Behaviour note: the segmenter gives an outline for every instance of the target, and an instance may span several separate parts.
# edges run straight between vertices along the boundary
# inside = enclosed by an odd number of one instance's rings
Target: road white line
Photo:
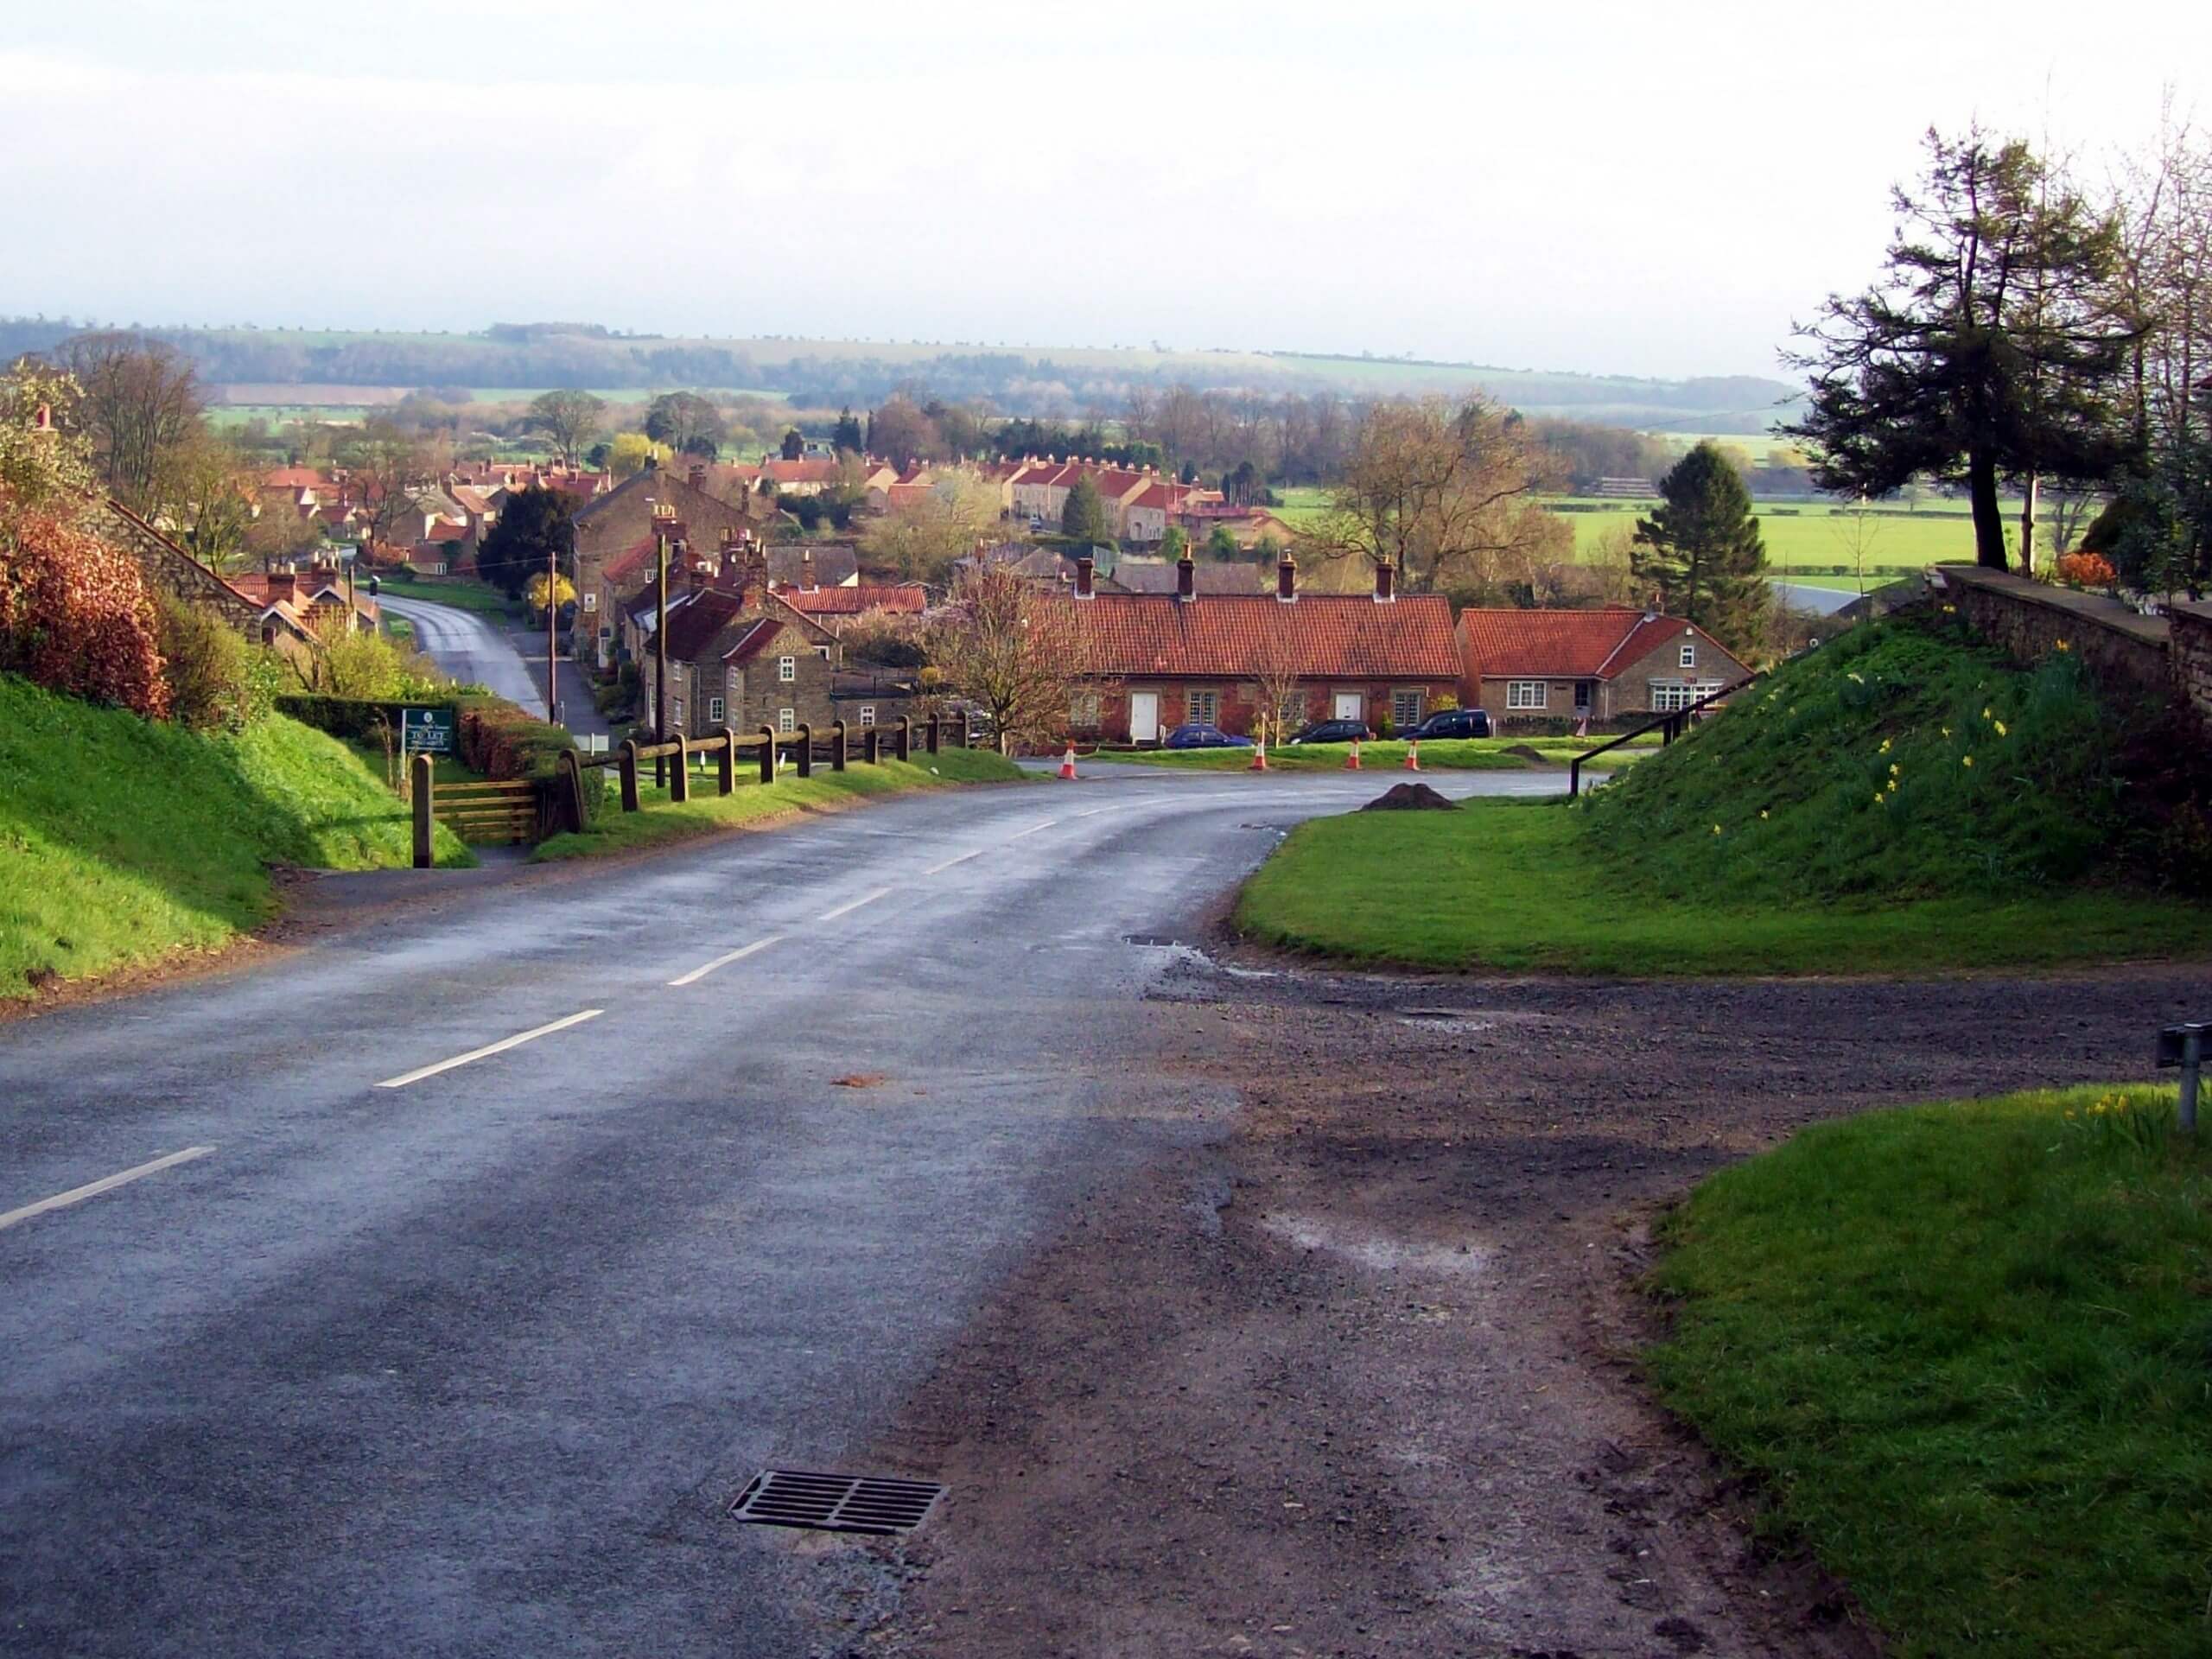
[[[1048,820],[1013,834],[1005,839],[1008,842],[1020,839],[1055,825],[1059,820]]]
[[[889,895],[894,889],[885,887],[872,892],[823,913],[817,920],[825,922],[838,918],[866,905]]]
[[[932,876],[955,866],[980,856],[982,849],[976,849],[949,859],[925,869],[922,874],[925,876]]]
[[[703,978],[719,968],[742,959],[779,942],[785,936],[770,936],[721,956],[666,983],[672,988],[688,986]]]
[[[0,1215],[0,1231],[47,1212],[79,1203],[154,1173],[209,1154],[216,1149],[213,1147],[203,1146],[189,1147]]]
[[[575,1026],[602,1014],[603,1009],[588,1009],[432,1065],[380,1082],[374,1086],[388,1089],[403,1087],[457,1067],[507,1051],[539,1038]]]

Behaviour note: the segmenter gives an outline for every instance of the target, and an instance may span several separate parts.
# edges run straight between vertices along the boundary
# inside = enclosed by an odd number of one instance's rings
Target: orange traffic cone
[[[1066,747],[1058,775],[1060,779],[1075,780],[1077,777],[1075,750],[1071,741]]]
[[[1269,769],[1268,766],[1265,738],[1262,737],[1255,744],[1254,758],[1248,769],[1257,772],[1266,772]]]
[[[1418,740],[1409,740],[1408,750],[1403,764],[1404,769],[1418,772],[1421,769],[1418,756]]]
[[[1345,769],[1357,771],[1362,769],[1360,742],[1356,737],[1352,741],[1345,764]]]

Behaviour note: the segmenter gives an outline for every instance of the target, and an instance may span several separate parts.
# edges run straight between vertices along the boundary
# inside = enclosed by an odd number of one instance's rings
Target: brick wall
[[[1100,718],[1096,727],[1077,726],[1077,734],[1116,742],[1129,741],[1129,701],[1132,691],[1157,693],[1160,734],[1192,720],[1192,692],[1214,692],[1218,701],[1214,721],[1223,731],[1248,736],[1255,734],[1260,702],[1259,689],[1251,681],[1179,681],[1133,679],[1099,689]],[[1439,696],[1459,696],[1458,683],[1448,679],[1432,682],[1315,682],[1303,689],[1304,718],[1308,721],[1332,717],[1338,693],[1357,693],[1363,698],[1363,718],[1372,729],[1391,713],[1394,692],[1418,691],[1422,715],[1433,711]]]

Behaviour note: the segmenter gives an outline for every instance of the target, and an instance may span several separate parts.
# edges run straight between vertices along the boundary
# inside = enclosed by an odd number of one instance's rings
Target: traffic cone
[[[1356,737],[1351,743],[1345,764],[1345,769],[1356,771],[1362,770],[1360,741]]]
[[[1071,741],[1065,750],[1058,774],[1059,779],[1065,780],[1075,780],[1077,777],[1076,766],[1076,751]]]
[[[1248,769],[1255,772],[1266,772],[1269,769],[1268,766],[1265,738],[1262,737],[1255,744],[1254,758]]]
[[[1417,772],[1421,771],[1418,757],[1418,740],[1409,740],[1408,750],[1403,764],[1404,769]]]

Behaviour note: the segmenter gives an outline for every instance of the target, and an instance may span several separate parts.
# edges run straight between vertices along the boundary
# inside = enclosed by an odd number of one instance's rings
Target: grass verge
[[[407,810],[345,744],[288,718],[270,715],[237,736],[207,737],[53,694],[10,675],[0,677],[0,999],[22,998],[51,979],[74,979],[156,961],[175,951],[219,947],[275,912],[270,865],[358,869],[407,865],[412,854]],[[473,863],[468,851],[441,828],[437,845],[442,865]]]
[[[521,607],[501,592],[475,581],[433,582],[379,574],[380,594],[444,605],[455,608],[504,617],[521,615]]]
[[[2015,1659],[2212,1654],[2212,1144],[2185,1145],[2171,1134],[2172,1090],[2082,1089],[1879,1112],[1806,1130],[1781,1148],[1710,1179],[1669,1221],[1652,1287],[1675,1300],[1673,1333],[1646,1357],[1661,1397],[1764,1490],[1761,1526],[1787,1543],[1804,1543],[1845,1580],[1903,1656],[1971,1653]]]
[[[1538,736],[1465,740],[1432,740],[1421,744],[1421,764],[1425,770],[1520,770],[1541,764],[1563,766],[1605,740]],[[1253,755],[1249,749],[1207,749],[1204,750],[1148,750],[1098,754],[1100,762],[1125,763],[1179,770],[1248,770]],[[1268,754],[1269,769],[1293,772],[1344,770],[1349,753],[1348,744],[1271,746]],[[1362,744],[1363,768],[1376,771],[1402,769],[1408,747],[1403,741],[1379,740]],[[1656,734],[1609,752],[1600,763],[1609,770],[1657,749]]]
[[[612,773],[608,773],[608,796],[589,831],[552,837],[537,847],[535,860],[555,861],[618,853],[807,811],[833,810],[868,798],[964,784],[1034,781],[1012,761],[987,750],[949,749],[934,757],[918,753],[911,762],[886,761],[874,767],[855,761],[843,774],[830,772],[823,761],[808,779],[786,770],[773,785],[741,782],[730,797],[717,796],[713,769],[692,774],[690,800],[678,804],[651,784],[649,772],[641,779],[640,811],[624,814],[613,797]]]

